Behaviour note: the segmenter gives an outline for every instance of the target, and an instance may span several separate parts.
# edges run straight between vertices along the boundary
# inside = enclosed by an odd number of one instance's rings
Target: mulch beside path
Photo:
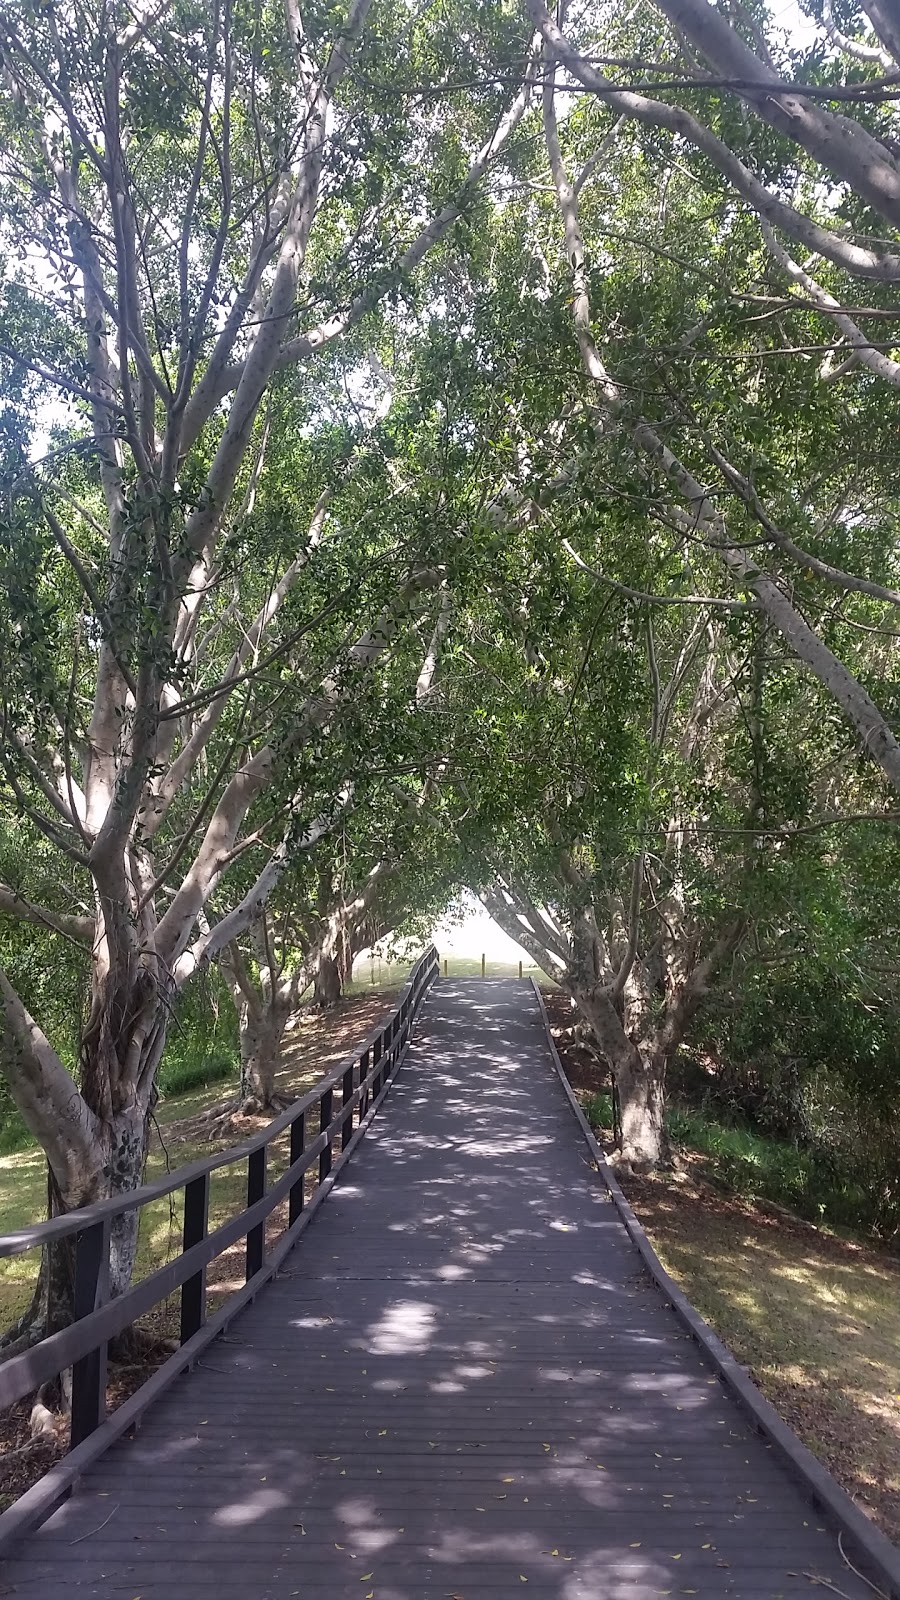
[[[285,1046],[283,1065],[277,1076],[277,1088],[286,1097],[300,1097],[333,1067],[351,1054],[396,1003],[396,993],[374,991],[346,997],[334,1011],[302,1011]],[[68,1418],[61,1414],[53,1419],[54,1436],[31,1440],[32,1401],[27,1399],[0,1416],[0,1511],[4,1510],[48,1471],[68,1450]],[[176,1348],[179,1325],[179,1297],[177,1293],[140,1321],[147,1350],[124,1365],[110,1364],[106,1411],[113,1412],[141,1386]],[[236,1118],[225,1137],[208,1137],[201,1113],[181,1121],[169,1120],[162,1128],[169,1165],[173,1168],[251,1136],[271,1119],[264,1116]],[[243,1283],[244,1245],[242,1240],[211,1263],[206,1274],[211,1312]],[[287,1224],[286,1202],[268,1218],[267,1235],[274,1239]],[[309,1172],[309,1189],[315,1185],[314,1173]],[[173,1236],[173,1254],[179,1251]]]
[[[65,1451],[65,1445],[61,1437],[63,1426],[61,1419],[54,1437],[35,1441],[31,1439],[30,1425],[31,1401],[23,1401],[9,1410],[0,1420],[0,1511],[4,1510],[51,1468]]]
[[[544,990],[543,998],[552,1037],[562,1060],[571,1086],[580,1095],[610,1092],[610,1074],[595,1046],[590,1043],[569,998],[560,990]]]
[[[749,1373],[770,1402],[863,1510],[891,1538],[900,1544],[900,1259],[866,1242],[838,1236],[763,1201],[754,1202],[716,1187],[703,1176],[700,1157],[681,1151],[678,1170],[643,1179],[620,1179],[623,1189],[666,1268]],[[580,1099],[609,1089],[608,1073],[578,1033],[576,1021],[564,995],[545,996],[552,1034],[570,1082]],[[597,1130],[602,1143],[609,1141],[609,1130]]]
[[[0,1418],[0,1512],[6,1509],[39,1480],[68,1451],[68,1417],[60,1413],[53,1418],[52,1434],[36,1439],[31,1438],[32,1398],[13,1407]],[[161,1343],[156,1349],[150,1348],[141,1360],[121,1366],[111,1365],[107,1393],[107,1410],[112,1413],[131,1396],[163,1362],[170,1352]]]

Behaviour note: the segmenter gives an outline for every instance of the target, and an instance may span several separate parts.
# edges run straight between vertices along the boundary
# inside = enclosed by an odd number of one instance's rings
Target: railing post
[[[342,1112],[351,1101],[354,1089],[354,1079],[355,1061],[344,1073],[342,1081]],[[342,1121],[341,1130],[341,1146],[342,1150],[346,1148],[352,1136],[353,1109],[351,1103],[349,1111]]]
[[[206,1238],[208,1225],[209,1173],[204,1173],[186,1184],[184,1193],[183,1248],[184,1253]],[[184,1345],[206,1322],[206,1266],[183,1283],[181,1294],[180,1340]]]
[[[364,1083],[370,1069],[371,1059],[371,1051],[367,1048],[362,1054],[360,1060],[360,1086]],[[367,1113],[370,1096],[369,1087],[361,1088],[361,1095],[359,1105],[359,1122],[361,1123]]]
[[[110,1239],[110,1222],[104,1219],[78,1232],[75,1243],[74,1286],[74,1317],[77,1322],[102,1306],[108,1298]],[[106,1408],[107,1346],[105,1342],[73,1364],[70,1444],[73,1449],[90,1435],[104,1418]]]
[[[372,1054],[372,1063],[375,1070],[372,1085],[372,1099],[377,1098],[380,1091],[382,1074],[380,1067],[384,1045],[384,1032],[380,1032],[373,1043]]]
[[[324,1133],[332,1119],[333,1111],[333,1089],[329,1088],[323,1092],[320,1101],[320,1133]],[[330,1141],[320,1153],[319,1166],[319,1181],[321,1182],[330,1174],[332,1163],[332,1150]]]
[[[290,1126],[290,1165],[299,1160],[305,1148],[305,1112],[301,1112]],[[305,1171],[292,1185],[289,1192],[289,1225],[293,1224],[303,1211],[305,1203]]]
[[[264,1145],[250,1153],[248,1160],[247,1204],[248,1208],[264,1197],[266,1189],[267,1146]],[[246,1242],[246,1280],[249,1281],[263,1266],[265,1255],[265,1219],[248,1230]]]

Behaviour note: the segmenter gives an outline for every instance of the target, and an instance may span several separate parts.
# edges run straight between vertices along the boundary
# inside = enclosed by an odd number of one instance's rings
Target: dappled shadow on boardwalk
[[[868,1592],[843,1566],[831,1539],[763,1443],[749,1432],[656,1290],[650,1286],[597,1179],[549,1062],[534,998],[526,984],[441,984],[410,1058],[374,1130],[280,1279],[148,1417],[138,1438],[112,1451],[6,1574],[16,1594],[48,1599],[61,1593],[173,1600],[215,1592],[225,1600],[275,1600],[316,1595],[331,1600],[485,1600],[522,1594],[547,1600],[646,1600],[665,1593],[789,1600],[811,1591],[807,1572],[826,1578],[854,1600]]]

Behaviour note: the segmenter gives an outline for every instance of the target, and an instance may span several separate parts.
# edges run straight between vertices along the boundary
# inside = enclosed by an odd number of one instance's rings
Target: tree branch
[[[656,429],[643,418],[629,420],[626,404],[602,360],[592,332],[584,248],[576,199],[562,161],[555,116],[553,75],[544,86],[544,113],[547,150],[566,233],[566,250],[574,284],[573,314],[582,363],[607,414],[628,426],[633,443],[673,482],[686,501],[694,527],[702,529],[738,587],[754,593],[767,617],[775,625],[797,657],[804,662],[850,718],[868,755],[878,764],[896,789],[900,790],[900,747],[884,716],[863,686],[807,623],[774,582],[730,539],[725,520],[694,476],[661,439]],[[546,34],[554,51],[560,42],[571,57],[573,53],[539,0],[527,0],[532,14],[543,16]]]
[[[18,920],[46,928],[67,938],[81,946],[91,946],[95,937],[95,918],[61,912],[37,905],[6,884],[0,883],[0,911]]]
[[[493,134],[476,155],[456,196],[424,225],[394,267],[365,286],[345,307],[300,336],[287,340],[279,351],[276,366],[280,369],[308,359],[358,323],[401,280],[415,269],[425,257],[446,235],[465,209],[483,177],[519,125],[531,103],[532,91],[531,74],[539,46],[533,40],[529,52],[526,70],[526,82],[498,123]],[[215,352],[209,367],[185,413],[183,443],[184,450],[195,440],[215,405],[241,381],[246,363],[229,364],[227,355],[214,366]],[[900,276],[900,261],[898,257],[898,280]]]
[[[0,1063],[14,1101],[28,1128],[44,1150],[60,1190],[71,1207],[96,1197],[96,1185],[101,1181],[106,1156],[99,1135],[99,1124],[78,1090],[77,1085],[12,986],[5,971],[0,966],[0,1034],[4,1046]]]
[[[687,141],[704,154],[760,216],[806,246],[857,276],[882,281],[900,281],[900,254],[863,248],[821,227],[767,190],[725,142],[684,108],[649,99],[645,96],[616,88],[586,61],[565,37],[540,0],[527,0],[529,13],[555,55],[583,85],[616,110],[648,126],[663,129]]]
[[[779,244],[770,226],[762,218],[760,224],[764,240],[770,253],[791,279],[803,288],[815,306],[839,328],[858,359],[878,376],[895,386],[900,387],[900,364],[878,349],[836,299],[818,284]]]

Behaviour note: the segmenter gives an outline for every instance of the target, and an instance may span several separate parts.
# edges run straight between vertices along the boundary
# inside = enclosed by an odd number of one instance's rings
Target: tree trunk
[[[151,1103],[142,1111],[138,1105],[130,1112],[117,1116],[109,1129],[109,1195],[114,1196],[136,1190],[143,1182],[149,1142]],[[114,1296],[124,1292],[130,1286],[137,1251],[140,1216],[136,1209],[122,1214],[112,1222],[110,1246],[110,1294]]]
[[[632,1060],[613,1066],[619,1103],[621,1129],[618,1162],[626,1169],[636,1173],[645,1173],[653,1170],[668,1156],[668,1141],[665,1128],[665,1092],[666,1058],[663,1054],[642,1051],[632,1045]]]
[[[295,984],[270,965],[270,953],[263,923],[259,921],[250,929],[259,971],[255,977],[236,942],[230,943],[220,955],[220,965],[229,983],[238,1021],[240,1056],[240,1085],[238,1099],[226,1109],[246,1115],[275,1114],[287,1103],[276,1092],[276,1077],[281,1058],[283,1037],[293,1006]]]
[[[314,1005],[323,1010],[334,1009],[341,999],[342,989],[341,975],[337,959],[332,955],[324,951],[319,956],[314,979]]]
[[[114,1125],[102,1129],[104,1149],[110,1153],[99,1176],[95,1173],[62,1191],[52,1171],[48,1166],[48,1217],[59,1217],[79,1207],[99,1202],[138,1188],[143,1180],[149,1133],[149,1110],[142,1124],[138,1116],[118,1117]],[[43,1248],[37,1284],[27,1311],[0,1339],[0,1347],[9,1356],[68,1326],[74,1319],[75,1240],[70,1238]],[[136,1209],[113,1219],[110,1234],[109,1287],[110,1298],[122,1294],[130,1287],[138,1245],[140,1217]],[[117,1355],[129,1345],[127,1333],[115,1342]]]
[[[156,1078],[165,1045],[173,995],[170,988],[140,958],[119,963],[119,970],[94,978],[92,1004],[81,1042],[81,1090],[84,1100],[97,1119],[103,1152],[102,1169],[80,1174],[70,1168],[68,1182],[59,1197],[64,1210],[131,1192],[143,1183],[149,1143],[151,1116],[157,1097]],[[137,1249],[140,1215],[136,1209],[115,1217],[111,1227],[109,1285],[111,1297],[123,1292],[130,1286]]]
[[[4,1008],[4,1064],[11,1092],[26,1123],[47,1154],[49,1173],[49,1215],[56,1216],[134,1191],[143,1181],[157,1068],[163,1051],[170,1011],[169,993],[131,950],[113,971],[96,963],[88,1019],[81,1036],[81,1090],[1,973]],[[32,1305],[5,1343],[22,1347],[72,1321],[74,1243],[68,1242],[45,1253]],[[130,1286],[137,1249],[140,1216],[135,1209],[115,1217],[110,1230],[109,1293],[115,1298]]]
[[[352,979],[352,973],[354,954],[353,942],[346,926],[342,926],[335,957],[337,969],[340,995],[342,994],[346,983]]]
[[[270,1111],[275,1113],[282,1109],[284,1103],[276,1091],[276,1075],[280,1061],[283,1037],[289,1014],[289,1007],[272,1002],[259,1012],[251,1013],[249,1006],[242,1006],[240,1017],[240,1052],[241,1062],[240,1111],[246,1115],[255,1115]]]
[[[651,1171],[669,1154],[664,1122],[667,1051],[630,1038],[611,992],[601,985],[589,986],[571,987],[570,993],[589,1024],[614,1077],[618,1101],[621,1133],[615,1161],[625,1170],[644,1173]]]

